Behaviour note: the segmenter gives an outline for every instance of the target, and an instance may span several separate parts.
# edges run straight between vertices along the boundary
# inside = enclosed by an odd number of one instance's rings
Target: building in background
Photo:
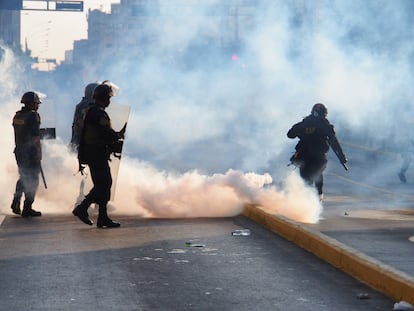
[[[22,27],[22,11],[38,11],[49,12],[53,11],[68,12],[83,12],[83,0],[23,0],[0,0],[0,44],[12,50],[15,55],[19,55],[27,58],[28,63],[40,65],[38,64],[42,63],[46,65],[46,71],[48,71],[56,66],[56,59],[41,57],[38,55],[34,56],[30,48],[34,40],[33,37],[40,33],[41,28],[36,32],[32,29],[30,34],[22,35],[22,31],[25,27]],[[48,22],[41,24],[47,26],[51,23],[50,19]],[[43,47],[47,47],[47,40],[42,40],[46,45]],[[50,30],[49,28],[44,30]]]
[[[224,52],[228,54],[236,53],[243,44],[247,32],[254,22],[255,8],[257,4],[251,0],[235,0],[211,5],[211,1],[207,0],[192,1],[184,0],[169,1],[165,0],[154,1],[142,0],[121,0],[121,3],[111,4],[111,15],[98,10],[88,11],[88,39],[75,41],[72,61],[74,65],[82,66],[91,62],[98,62],[114,55],[125,56],[138,60],[146,56],[151,55],[162,57],[165,61],[180,62],[192,60],[210,55]],[[169,33],[162,27],[180,27],[180,20],[185,21],[190,19],[201,20],[193,31],[196,35],[191,38],[184,38],[184,42],[190,44],[185,46],[177,46],[166,37],[161,37],[163,33]],[[165,20],[178,22],[174,25],[166,25]]]
[[[21,52],[20,41],[20,26],[21,22],[20,17],[20,10],[19,1],[14,1],[16,2],[2,0],[0,3],[0,42],[18,54],[22,53]]]
[[[225,52],[230,53],[236,52],[243,44],[246,32],[252,24],[256,5],[254,0],[234,0],[212,5],[210,0],[201,0],[197,1],[179,0],[172,1],[166,0],[121,0],[122,2],[111,5],[111,14],[106,13],[99,10],[89,10],[88,15],[88,37],[74,42],[74,48],[65,54],[65,65],[83,66],[91,62],[102,60],[115,54],[128,56],[138,60],[150,54],[166,53],[158,56],[168,62],[184,62],[195,61],[209,55]],[[30,58],[32,53],[27,45],[27,37],[25,45],[21,46],[21,10],[50,11],[83,11],[83,1],[75,1],[39,0],[34,7],[30,7],[22,0],[0,0],[0,40],[17,54],[25,54]],[[164,31],[163,27],[180,26],[180,21],[191,19],[203,20],[194,27],[195,36],[189,40],[183,39],[189,46],[173,46],[162,34],[169,33]],[[33,63],[44,62],[51,64],[52,70],[56,65],[56,60],[48,59],[33,58]],[[176,25],[165,25],[164,20],[177,21]]]

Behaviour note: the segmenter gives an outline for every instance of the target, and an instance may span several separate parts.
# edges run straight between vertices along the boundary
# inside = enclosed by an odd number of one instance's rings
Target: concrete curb
[[[1,226],[6,216],[4,215],[0,215],[0,226]]]
[[[251,219],[266,228],[303,248],[355,278],[387,296],[395,301],[404,301],[414,304],[414,278],[402,272],[380,262],[317,231],[308,228],[297,222],[281,216],[277,216],[269,214],[254,205],[249,204],[244,207],[243,215]]]

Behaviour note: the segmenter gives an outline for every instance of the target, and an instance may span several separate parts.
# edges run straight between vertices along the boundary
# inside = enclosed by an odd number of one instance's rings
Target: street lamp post
[[[43,41],[48,41],[48,36],[51,29],[50,25],[52,22],[50,19],[49,21],[38,24],[31,29],[30,33],[29,33],[25,35],[25,52],[26,52],[30,51],[30,55],[32,56],[33,52],[34,39],[39,36],[41,35],[45,35],[47,39]]]

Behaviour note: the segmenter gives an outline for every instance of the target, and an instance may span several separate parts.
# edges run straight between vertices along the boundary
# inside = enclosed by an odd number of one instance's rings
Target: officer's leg
[[[309,162],[304,162],[300,167],[300,175],[305,182],[309,185],[312,185],[313,183],[313,179],[311,166]]]
[[[93,187],[80,204],[76,206],[72,212],[73,215],[78,217],[81,221],[88,225],[92,225],[93,221],[89,218],[88,211],[89,206],[93,203],[97,202],[96,189],[96,185],[99,181],[100,176],[99,175],[99,167],[98,165],[97,167],[95,163],[92,163],[88,164],[91,177],[93,183]]]
[[[15,150],[14,154],[15,154],[16,163],[18,167],[19,171],[19,178],[16,184],[15,190],[12,203],[11,206],[12,212],[19,215],[21,214],[20,203],[21,197],[24,190],[24,188],[23,184],[21,180],[20,171],[20,166],[21,160],[20,153]]]
[[[22,217],[30,217],[41,216],[41,212],[33,210],[32,207],[38,187],[39,183],[39,174],[40,172],[39,167],[28,166],[30,167],[23,167],[19,168],[22,184],[24,189],[25,199],[23,207],[23,210],[21,214]]]
[[[406,172],[408,169],[410,165],[412,156],[411,153],[405,152],[401,154],[403,161],[403,162],[400,170],[398,174],[398,176],[401,182],[406,183]]]
[[[323,177],[323,171],[325,170],[327,162],[326,159],[321,159],[317,165],[315,165],[316,170],[315,175],[315,186],[318,192],[319,198],[321,202],[323,198],[323,186],[324,182]]]
[[[11,208],[14,214],[20,215],[21,213],[20,205],[21,199],[23,192],[23,186],[21,181],[20,178],[19,178],[16,184],[15,190],[12,203],[11,206]]]
[[[316,177],[315,180],[315,185],[317,190],[320,197],[320,199],[323,194],[323,175],[322,173]]]
[[[92,225],[93,223],[93,221],[89,218],[88,211],[87,211],[89,207],[93,202],[91,199],[86,196],[82,202],[73,209],[72,213],[73,215],[78,217],[81,221],[88,225]]]
[[[98,202],[99,206],[99,214],[97,223],[97,227],[101,228],[105,227],[110,228],[120,227],[120,224],[112,221],[108,216],[107,213],[107,204],[110,198],[110,192],[112,184],[112,179],[111,175],[110,168],[107,161],[101,163],[101,168],[100,172],[101,174],[99,181],[99,185],[97,188],[99,192],[99,198],[100,198]]]

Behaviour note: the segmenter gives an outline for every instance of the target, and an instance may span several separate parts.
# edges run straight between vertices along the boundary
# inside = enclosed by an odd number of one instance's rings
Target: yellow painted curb
[[[244,207],[243,215],[251,219],[266,228],[303,248],[355,278],[387,296],[395,301],[404,301],[414,304],[414,278],[402,272],[380,262],[319,232],[306,227],[299,223],[282,216],[277,216],[269,214],[254,205],[248,204]]]

